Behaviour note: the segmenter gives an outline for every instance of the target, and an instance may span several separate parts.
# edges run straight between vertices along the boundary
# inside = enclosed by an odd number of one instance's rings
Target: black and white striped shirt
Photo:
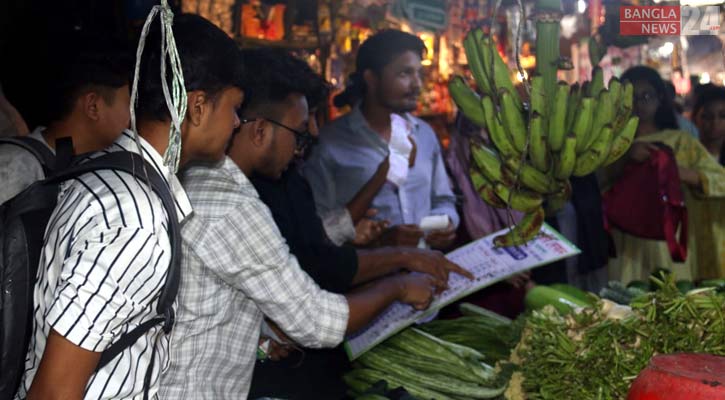
[[[57,205],[47,226],[34,295],[34,327],[26,363],[26,372],[17,397],[24,398],[37,370],[51,328],[76,345],[90,351],[101,352],[141,323],[156,316],[156,306],[169,266],[171,250],[167,228],[167,214],[160,198],[143,182],[124,172],[102,170],[83,175],[62,185]],[[155,327],[90,378],[86,391],[85,399],[139,399],[143,397],[143,380],[150,362],[153,347],[157,346],[156,367],[168,365],[168,340],[159,327]],[[176,200],[178,217],[181,222],[191,211],[189,200],[175,176],[164,166],[160,155],[144,140],[140,138],[145,160],[150,162],[167,181]],[[131,132],[125,131],[106,152],[123,151],[139,152]],[[159,373],[155,372],[151,386],[152,399],[158,390]]]

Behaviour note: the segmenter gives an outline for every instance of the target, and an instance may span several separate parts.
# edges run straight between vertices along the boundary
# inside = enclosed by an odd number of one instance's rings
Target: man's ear
[[[363,78],[365,82],[366,87],[373,89],[373,90],[377,88],[378,84],[378,77],[372,70],[368,69],[366,70],[365,70],[363,74]]]
[[[80,96],[76,102],[76,107],[81,106],[86,117],[94,121],[98,121],[100,118],[99,102],[104,101],[102,97],[96,92],[90,91]]]
[[[249,134],[252,143],[256,146],[264,146],[269,139],[272,133],[269,128],[269,124],[266,120],[262,119],[258,119],[251,123]]]
[[[201,126],[203,119],[207,117],[211,110],[211,103],[209,98],[204,91],[197,90],[195,91],[187,92],[187,112],[186,117],[193,126]]]

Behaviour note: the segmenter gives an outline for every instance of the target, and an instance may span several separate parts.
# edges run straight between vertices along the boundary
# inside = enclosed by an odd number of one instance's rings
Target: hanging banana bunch
[[[626,153],[634,139],[639,119],[632,115],[633,87],[614,78],[605,86],[603,71],[598,66],[593,70],[591,82],[571,85],[557,81],[557,70],[562,62],[559,53],[560,0],[538,0],[536,20],[536,74],[529,79],[529,102],[522,101],[510,77],[514,76],[500,56],[493,40],[477,29],[468,33],[463,44],[471,71],[476,83],[477,91],[468,86],[462,77],[453,77],[449,85],[450,93],[463,114],[476,125],[487,128],[492,146],[472,142],[473,166],[470,173],[475,190],[485,202],[495,207],[525,212],[523,219],[506,233],[493,239],[496,246],[512,246],[526,243],[537,235],[544,221],[545,214],[561,208],[571,195],[570,176],[584,176],[614,162]]]

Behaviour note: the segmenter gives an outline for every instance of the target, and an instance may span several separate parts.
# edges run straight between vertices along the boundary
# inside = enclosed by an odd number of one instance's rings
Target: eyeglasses
[[[648,92],[646,92],[640,95],[636,95],[636,94],[633,96],[636,103],[647,104],[652,103],[653,101],[658,99],[657,95],[654,93]]]
[[[302,152],[313,140],[313,136],[308,130],[304,131],[299,131],[279,122],[269,118],[263,117],[258,118],[244,118],[240,120],[240,124],[243,124],[260,120],[265,120],[273,124],[286,129],[292,132],[295,136],[295,148],[296,152]]]

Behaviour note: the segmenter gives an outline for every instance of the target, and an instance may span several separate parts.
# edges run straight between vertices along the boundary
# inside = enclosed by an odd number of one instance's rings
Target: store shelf
[[[270,47],[287,49],[298,50],[313,50],[319,47],[317,43],[301,42],[295,42],[283,40],[281,41],[275,41],[244,37],[238,37],[234,40],[243,48],[247,48]]]

